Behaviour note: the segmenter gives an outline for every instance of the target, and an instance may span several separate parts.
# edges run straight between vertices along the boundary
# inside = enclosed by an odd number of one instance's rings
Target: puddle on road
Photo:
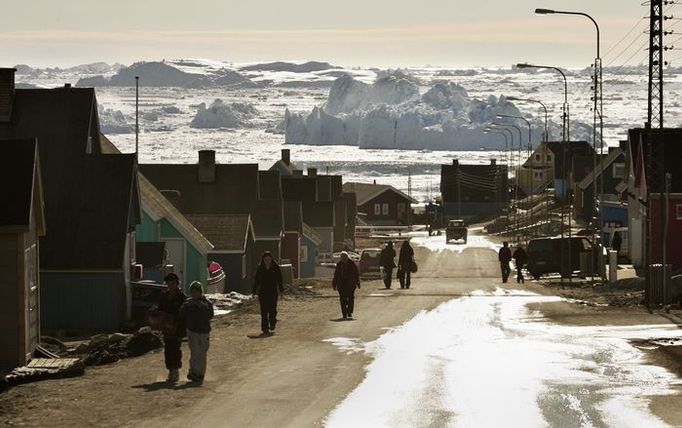
[[[671,387],[680,383],[680,379],[663,368],[645,364],[643,351],[630,344],[630,339],[679,338],[682,333],[672,325],[637,326],[576,327],[553,324],[536,312],[529,312],[526,304],[561,301],[559,297],[534,295],[524,291],[512,291],[515,297],[509,297],[507,290],[499,289],[493,293],[476,292],[470,297],[452,300],[429,312],[424,311],[400,327],[386,333],[374,342],[362,345],[355,341],[347,344],[357,352],[363,350],[373,355],[374,359],[367,369],[366,379],[328,416],[327,427],[405,427],[436,426],[493,427],[514,425],[527,427],[542,426],[666,426],[648,411],[649,396],[673,394]],[[331,343],[344,343],[336,338]]]

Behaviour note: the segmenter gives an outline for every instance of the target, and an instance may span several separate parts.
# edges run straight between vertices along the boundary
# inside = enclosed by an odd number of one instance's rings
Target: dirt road
[[[280,322],[275,336],[262,339],[249,337],[258,334],[259,319],[255,306],[215,321],[206,382],[199,389],[183,382],[173,388],[164,382],[162,354],[158,352],[105,367],[89,369],[85,377],[44,382],[16,387],[0,396],[0,420],[6,425],[39,426],[75,426],[314,427],[326,423],[340,427],[338,415],[353,408],[353,397],[361,393],[375,377],[367,368],[378,356],[363,351],[363,345],[374,342],[392,328],[405,324],[405,331],[418,329],[410,319],[425,320],[434,312],[425,313],[447,302],[480,302],[480,307],[452,307],[454,313],[472,310],[471,324],[459,318],[460,326],[432,318],[444,342],[452,338],[446,334],[465,325],[467,332],[495,328],[501,323],[521,322],[513,317],[500,317],[507,311],[501,299],[496,254],[490,249],[470,248],[461,252],[431,252],[421,248],[417,252],[420,271],[411,290],[384,290],[378,281],[365,282],[356,303],[355,321],[335,321],[340,316],[336,295],[329,289],[321,290],[316,297],[285,298],[280,304]],[[608,309],[579,307],[570,304],[536,299],[513,307],[533,305],[533,312],[561,318],[554,321],[575,324],[588,319],[590,324],[610,324]],[[398,418],[387,426],[427,426],[451,425],[454,415],[435,408],[419,424]],[[678,395],[668,395],[663,400],[653,400],[650,405],[660,417],[670,424],[682,423],[668,408],[674,404],[680,408]],[[636,318],[637,324],[666,324],[668,319],[640,314]],[[463,340],[452,340],[452,347],[469,340],[488,350],[487,343],[476,342],[476,335]],[[406,364],[404,374],[397,370],[395,379],[411,371],[409,349],[405,349]],[[528,283],[524,289],[546,296],[547,290]],[[521,301],[512,293],[506,293],[509,301]],[[481,293],[491,296],[488,303],[480,298]],[[526,342],[508,342],[515,347]],[[613,316],[626,318],[626,314],[620,313]]]

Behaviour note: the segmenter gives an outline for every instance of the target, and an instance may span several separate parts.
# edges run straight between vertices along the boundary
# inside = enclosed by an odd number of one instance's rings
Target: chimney
[[[199,154],[198,177],[198,181],[201,183],[211,183],[215,181],[216,164],[215,163],[215,150],[201,150],[197,153]]]
[[[307,171],[309,172],[306,174],[310,177],[316,177],[317,175],[317,169],[318,168],[308,167]]]
[[[490,159],[490,165],[492,166],[496,166],[496,159]]]
[[[11,118],[15,87],[15,75],[16,69],[12,68],[0,68],[0,123],[5,123],[9,122]]]
[[[71,83],[65,83],[64,88],[68,89],[72,87]]]
[[[452,165],[454,166],[458,166],[459,164],[458,159],[453,159],[452,161]]]
[[[290,149],[282,149],[281,152],[281,159],[284,164],[288,166],[290,165]]]
[[[303,172],[304,171],[300,170],[297,169],[293,171],[293,176],[298,177],[299,177],[303,176]]]

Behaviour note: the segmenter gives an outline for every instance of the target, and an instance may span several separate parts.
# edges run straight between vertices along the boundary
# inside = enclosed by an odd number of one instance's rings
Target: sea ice
[[[257,114],[257,110],[250,104],[246,103],[226,103],[217,98],[208,108],[204,102],[199,105],[197,113],[190,125],[193,128],[238,128],[248,126],[249,120]]]

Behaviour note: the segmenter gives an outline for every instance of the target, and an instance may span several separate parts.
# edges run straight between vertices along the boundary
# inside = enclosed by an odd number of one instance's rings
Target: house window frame
[[[307,263],[309,261],[308,258],[309,257],[308,246],[306,245],[301,245],[300,248],[299,261],[301,262],[305,262]]]
[[[537,153],[539,154],[535,154],[535,160],[536,162],[540,162],[542,161],[542,157],[541,154]]]
[[[548,163],[552,162],[552,154],[548,153],[547,155],[546,153],[546,162]]]
[[[682,204],[676,204],[676,219],[678,220],[682,220]]]
[[[616,179],[623,179],[625,176],[625,163],[623,162],[621,163],[615,163],[613,164],[612,173],[612,177]],[[617,170],[620,170],[620,174],[617,174]]]
[[[374,206],[374,215],[381,215],[381,204],[379,203],[375,203]]]
[[[383,203],[382,206],[382,215],[384,216],[388,216],[389,214],[389,204],[387,203]]]

